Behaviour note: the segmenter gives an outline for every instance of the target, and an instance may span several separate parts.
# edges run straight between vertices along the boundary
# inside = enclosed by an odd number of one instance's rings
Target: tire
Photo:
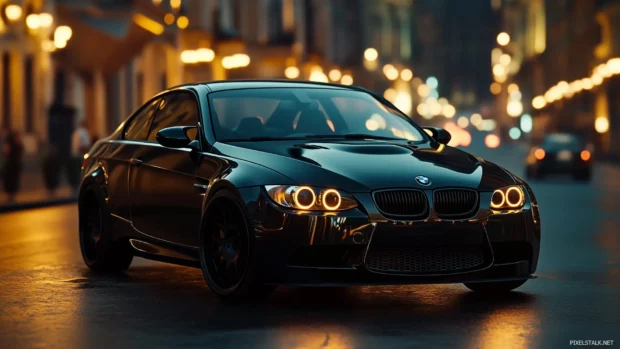
[[[212,197],[207,205],[201,228],[200,249],[200,258],[201,266],[205,280],[210,290],[223,300],[236,301],[261,299],[267,296],[274,290],[275,286],[264,284],[257,269],[254,247],[255,243],[254,236],[250,232],[250,223],[245,215],[241,201],[233,192],[224,189],[219,191]]]
[[[102,203],[92,191],[87,191],[80,197],[79,206],[79,237],[82,256],[85,263],[90,269],[96,272],[106,273],[111,272],[121,272],[127,270],[131,264],[133,257],[132,251],[127,242],[122,241],[114,242],[111,234],[108,218]]]
[[[523,285],[527,280],[517,280],[515,281],[507,281],[491,282],[469,283],[463,283],[466,287],[473,291],[485,294],[491,294],[506,293],[511,291]]]

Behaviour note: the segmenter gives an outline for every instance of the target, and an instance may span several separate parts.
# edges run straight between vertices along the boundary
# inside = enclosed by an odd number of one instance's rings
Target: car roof
[[[188,84],[175,87],[188,87],[202,85],[207,87],[212,92],[218,91],[255,88],[311,88],[334,89],[340,89],[361,90],[360,88],[352,86],[348,86],[336,84],[323,83],[306,81],[276,80],[221,80],[216,81]]]

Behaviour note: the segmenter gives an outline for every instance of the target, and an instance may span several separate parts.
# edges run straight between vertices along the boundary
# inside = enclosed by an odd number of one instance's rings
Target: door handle
[[[131,158],[130,160],[130,164],[137,166],[140,166],[143,162],[143,161],[137,158]]]

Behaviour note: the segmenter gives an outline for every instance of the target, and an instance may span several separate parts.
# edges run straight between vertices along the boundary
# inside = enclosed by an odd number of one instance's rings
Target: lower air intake
[[[364,261],[368,270],[385,273],[412,274],[439,274],[452,273],[472,269],[482,265],[484,262],[484,254],[481,246],[477,245],[469,246],[446,246],[422,248],[413,247],[409,248],[386,247],[370,248]]]

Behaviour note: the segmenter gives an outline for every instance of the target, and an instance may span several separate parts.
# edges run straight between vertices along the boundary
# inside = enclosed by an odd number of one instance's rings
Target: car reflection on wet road
[[[281,287],[262,304],[223,304],[209,292],[199,270],[136,259],[126,275],[102,276],[91,274],[81,260],[77,237],[77,208],[70,205],[0,215],[0,347],[14,348],[25,347],[124,347],[299,348],[468,347],[475,348],[568,346],[570,340],[620,340],[620,229],[620,168],[596,164],[591,183],[574,183],[571,179],[555,178],[531,182],[540,204],[543,233],[538,278],[527,283],[516,292],[499,297],[486,298],[468,291],[461,285],[425,285],[378,287],[311,288]],[[479,154],[523,175],[522,155],[510,147],[502,147]]]

